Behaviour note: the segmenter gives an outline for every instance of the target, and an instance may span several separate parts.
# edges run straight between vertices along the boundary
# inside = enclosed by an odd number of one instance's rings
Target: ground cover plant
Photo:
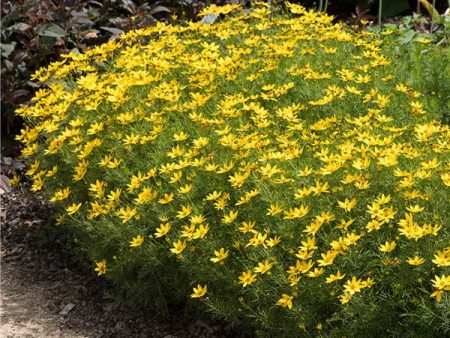
[[[133,304],[162,307],[191,298],[191,307],[203,309],[231,323],[247,326],[261,336],[389,336],[440,335],[450,333],[450,206],[450,126],[440,122],[443,96],[435,92],[422,95],[408,80],[408,74],[384,36],[366,31],[355,32],[338,23],[332,24],[332,17],[289,4],[290,15],[274,15],[268,6],[261,3],[245,13],[239,5],[211,6],[202,13],[226,14],[225,19],[210,25],[200,22],[177,25],[158,24],[154,27],[136,30],[79,55],[71,54],[34,74],[34,79],[47,86],[37,92],[32,104],[16,111],[29,122],[18,138],[24,144],[23,155],[30,163],[27,175],[33,179],[33,191],[45,191],[58,214],[56,227],[70,239],[81,255],[90,260],[97,274],[111,280]],[[413,43],[419,54],[429,47],[422,37]]]

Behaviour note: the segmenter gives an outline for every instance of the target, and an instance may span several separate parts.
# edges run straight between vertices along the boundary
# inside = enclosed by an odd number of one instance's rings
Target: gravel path
[[[34,284],[30,287],[28,280],[24,280],[16,266],[9,264],[3,264],[2,268],[1,289],[1,308],[0,313],[2,321],[1,324],[1,330],[2,336],[14,338],[29,337],[69,337],[78,338],[87,337],[67,328],[60,329],[64,323],[64,318],[57,316],[48,307],[47,300],[53,298],[51,290],[46,282]]]
[[[86,337],[146,337],[181,338],[200,337],[204,338],[219,337],[237,337],[238,335],[219,326],[198,319],[185,316],[182,312],[173,314],[167,318],[161,319],[152,313],[119,308],[104,296],[108,286],[106,282],[94,276],[92,272],[83,270],[75,258],[55,245],[49,245],[47,241],[39,240],[40,229],[47,224],[51,213],[46,204],[40,197],[31,193],[26,187],[22,186],[9,191],[0,190],[1,196],[0,218],[1,224],[1,297],[0,310],[1,322],[0,337],[34,337],[38,338],[51,337],[77,338]]]

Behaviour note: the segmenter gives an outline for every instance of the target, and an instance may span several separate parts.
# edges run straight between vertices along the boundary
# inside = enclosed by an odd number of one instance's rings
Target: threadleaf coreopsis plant
[[[351,31],[325,14],[306,10],[298,5],[288,5],[290,15],[272,14],[269,7],[261,3],[245,14],[238,5],[208,8],[203,13],[227,14],[225,19],[212,25],[190,22],[184,25],[159,24],[150,28],[135,30],[80,55],[69,54],[33,76],[48,87],[37,92],[32,105],[17,110],[29,123],[18,138],[24,143],[23,155],[30,163],[27,174],[33,179],[32,190],[45,192],[59,213],[58,222],[61,232],[70,230],[92,261],[93,269],[127,291],[136,301],[149,302],[147,291],[163,297],[183,298],[232,323],[244,322],[262,336],[376,336],[419,332],[450,333],[450,130],[427,105],[427,99],[405,81],[399,81],[395,62],[384,51],[384,42],[373,33]]]

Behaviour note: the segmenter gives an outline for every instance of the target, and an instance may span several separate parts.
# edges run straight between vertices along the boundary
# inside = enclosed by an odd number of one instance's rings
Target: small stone
[[[75,304],[71,303],[69,303],[65,305],[63,309],[59,312],[59,315],[64,316],[68,314],[75,306]]]

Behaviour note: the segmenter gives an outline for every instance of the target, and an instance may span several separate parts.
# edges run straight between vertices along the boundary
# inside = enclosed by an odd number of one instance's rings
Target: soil
[[[1,320],[0,337],[10,338],[21,337],[62,337],[66,338],[97,337],[151,337],[174,338],[201,337],[205,338],[218,337],[237,337],[220,325],[210,323],[201,319],[189,317],[180,311],[162,319],[154,313],[120,308],[104,296],[108,286],[104,280],[83,269],[77,259],[58,246],[39,239],[39,232],[47,225],[51,212],[44,200],[39,195],[30,193],[25,185],[10,190],[4,187],[0,189],[1,205],[0,211],[1,223],[1,304],[0,312]]]

